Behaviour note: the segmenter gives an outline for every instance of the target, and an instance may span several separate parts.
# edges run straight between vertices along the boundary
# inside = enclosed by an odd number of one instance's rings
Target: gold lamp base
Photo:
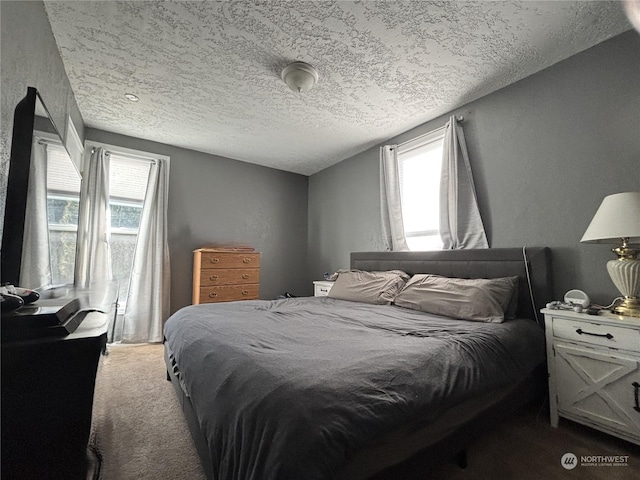
[[[622,239],[622,246],[612,250],[618,255],[618,259],[614,260],[610,260],[607,264],[607,270],[613,282],[624,297],[621,303],[612,308],[612,312],[619,315],[634,317],[640,317],[640,260],[636,259],[638,251],[628,245],[628,238]]]
[[[640,297],[625,297],[622,302],[611,309],[612,313],[619,315],[631,317],[640,317]]]

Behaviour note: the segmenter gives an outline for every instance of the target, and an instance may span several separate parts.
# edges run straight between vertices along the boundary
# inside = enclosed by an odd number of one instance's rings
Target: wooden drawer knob
[[[212,298],[216,298],[218,295],[218,293],[216,292],[211,292],[210,294],[209,292],[209,297]]]
[[[242,293],[242,295],[249,295],[249,291],[247,290],[243,290]]]
[[[243,274],[242,277],[242,279],[246,279],[245,280],[249,278],[251,276],[248,274]]]
[[[212,257],[210,260],[210,262],[215,264],[219,262],[219,258],[215,257]]]
[[[210,278],[210,280],[216,280],[218,279],[218,275],[211,275]]]
[[[243,263],[247,264],[250,263],[251,259],[247,257],[244,257],[243,259]]]

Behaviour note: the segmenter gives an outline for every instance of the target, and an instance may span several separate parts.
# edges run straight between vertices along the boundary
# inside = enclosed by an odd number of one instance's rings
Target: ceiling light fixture
[[[133,102],[137,102],[139,101],[139,97],[133,94],[129,93],[125,93],[124,96],[129,100]]]
[[[293,62],[285,67],[282,71],[281,76],[282,80],[288,85],[290,89],[298,93],[307,92],[314,86],[318,79],[318,71],[311,65],[304,62]]]

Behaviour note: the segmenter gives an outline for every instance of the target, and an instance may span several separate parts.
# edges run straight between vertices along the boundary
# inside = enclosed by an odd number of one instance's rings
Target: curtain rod
[[[404,145],[415,141],[423,137],[431,135],[436,132],[437,132],[446,128],[446,124],[443,126],[428,132],[396,145],[396,147],[399,147]],[[464,117],[462,116],[458,116],[454,118],[459,122],[461,123],[464,121]]]
[[[110,155],[114,155],[132,160],[137,161],[143,161],[155,164],[158,161],[152,157],[148,156],[137,155],[129,153],[113,152],[105,148],[105,154]],[[91,154],[95,153],[96,147],[92,147]]]
[[[40,144],[44,144],[58,146],[62,147],[64,146],[61,141],[39,137],[37,143]]]

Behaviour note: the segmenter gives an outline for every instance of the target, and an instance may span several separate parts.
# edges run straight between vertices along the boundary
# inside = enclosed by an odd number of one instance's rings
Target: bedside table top
[[[314,286],[315,285],[328,287],[333,285],[334,283],[334,281],[321,280],[317,281],[313,281]]]
[[[543,308],[540,313],[552,316],[561,317],[569,319],[581,320],[609,324],[623,326],[627,326],[633,328],[640,328],[640,318],[616,315],[607,311],[603,311],[596,315],[592,315],[585,313],[578,313],[571,310],[553,309]]]

